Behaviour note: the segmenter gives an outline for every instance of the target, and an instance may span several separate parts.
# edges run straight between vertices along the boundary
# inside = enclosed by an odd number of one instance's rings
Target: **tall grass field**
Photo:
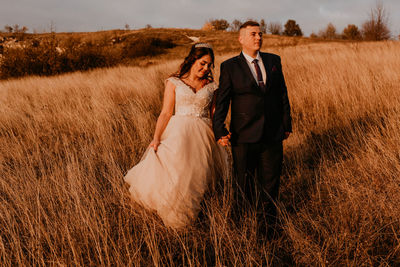
[[[152,138],[157,117],[161,109],[164,81],[182,62],[173,59],[147,67],[115,67],[48,77],[30,77],[0,81],[0,266],[285,266],[393,266],[400,264],[400,43],[392,41],[375,43],[320,43],[263,49],[281,56],[292,108],[293,133],[284,144],[284,168],[278,206],[282,235],[270,241],[257,237],[255,217],[251,214],[239,224],[231,220],[230,177],[225,177],[216,189],[205,196],[202,215],[194,224],[180,230],[167,229],[156,215],[143,209],[130,201],[128,187],[123,180],[124,174],[139,161]],[[220,62],[236,54],[217,54],[215,74],[218,81]]]

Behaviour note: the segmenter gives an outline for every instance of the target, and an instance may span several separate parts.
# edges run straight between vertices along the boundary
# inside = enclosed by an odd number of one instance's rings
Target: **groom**
[[[232,146],[235,191],[237,204],[236,211],[240,213],[246,203],[261,210],[257,216],[261,225],[261,231],[265,231],[267,226],[269,227],[268,232],[274,231],[277,211],[274,203],[278,196],[283,156],[282,141],[288,137],[292,131],[291,122],[290,107],[280,57],[276,55],[259,51],[262,45],[262,34],[259,24],[253,21],[248,21],[240,27],[239,36],[239,41],[242,47],[241,54],[225,61],[221,64],[219,86],[216,97],[215,112],[213,118],[213,128],[216,140],[222,145],[226,146],[230,142]],[[231,116],[230,131],[226,130],[225,120],[231,103]],[[263,225],[265,221],[267,225]]]

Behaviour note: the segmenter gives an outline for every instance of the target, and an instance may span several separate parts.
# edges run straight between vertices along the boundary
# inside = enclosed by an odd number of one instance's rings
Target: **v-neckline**
[[[178,78],[183,84],[189,88],[192,93],[196,95],[208,85],[212,82],[209,82],[201,87],[200,89],[196,91],[196,89],[192,87],[192,86],[188,84],[180,78]]]

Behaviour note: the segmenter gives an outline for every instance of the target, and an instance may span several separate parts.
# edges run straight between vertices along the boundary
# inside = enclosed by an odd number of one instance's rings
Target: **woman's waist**
[[[176,110],[175,113],[176,116],[190,116],[204,118],[208,118],[210,117],[210,113],[207,111],[196,111],[180,110]]]
[[[192,114],[184,113],[175,113],[172,117],[172,118],[177,119],[181,119],[196,120],[200,119],[208,124],[212,125],[211,124],[211,122],[212,122],[209,116],[209,114],[200,114],[196,113]]]

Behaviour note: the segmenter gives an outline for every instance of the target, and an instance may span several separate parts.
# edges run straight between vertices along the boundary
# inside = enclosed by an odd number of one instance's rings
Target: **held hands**
[[[231,135],[231,133],[227,134],[229,135],[223,136],[219,139],[217,143],[225,147],[226,146],[227,146],[231,143],[229,142]]]
[[[156,153],[159,145],[160,145],[160,141],[155,139],[153,139],[149,146],[149,147],[153,147],[153,148]]]
[[[231,133],[230,133],[227,135],[222,137],[218,140],[218,144],[219,144],[225,147],[226,146],[227,146],[231,143],[229,142],[231,135]],[[285,132],[285,135],[284,140],[288,138],[289,137],[291,133],[289,132]]]

